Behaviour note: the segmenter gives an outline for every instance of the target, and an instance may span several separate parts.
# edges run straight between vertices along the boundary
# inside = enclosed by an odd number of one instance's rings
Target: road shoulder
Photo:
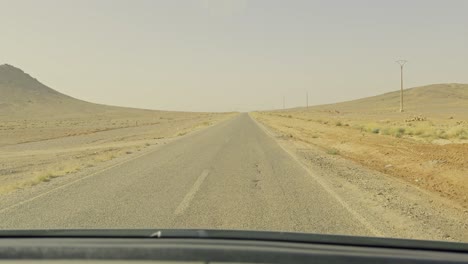
[[[185,138],[194,136],[202,132],[215,126],[221,125],[232,119],[235,115],[218,121],[206,126],[200,126],[195,129],[190,130],[172,137],[158,138],[152,139],[150,144],[146,144],[132,151],[121,150],[125,155],[116,156],[111,159],[107,159],[92,166],[84,167],[78,171],[44,181],[39,184],[34,185],[23,188],[19,188],[11,192],[0,194],[0,213],[7,213],[7,211],[16,207],[30,202],[36,199],[57,191],[74,184],[92,177],[98,176],[102,173],[125,164],[129,162],[150,154],[163,148],[172,143]],[[147,140],[142,142],[149,142]]]
[[[251,116],[262,129],[276,140],[278,144],[297,160],[311,171],[344,200],[356,213],[365,217],[367,221],[378,228],[384,236],[419,239],[458,241],[466,241],[468,237],[468,211],[453,205],[447,200],[395,178],[390,177],[382,173],[369,169],[337,155],[330,154],[310,144],[293,139],[275,130],[267,124],[261,123]]]

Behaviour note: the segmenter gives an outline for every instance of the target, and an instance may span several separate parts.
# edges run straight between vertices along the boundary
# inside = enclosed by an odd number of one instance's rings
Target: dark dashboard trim
[[[468,253],[468,243],[463,243],[439,241],[432,241],[405,239],[354,236],[315,234],[283,232],[247,231],[225,230],[206,230],[184,229],[87,229],[81,230],[77,229],[69,230],[50,229],[48,230],[0,230],[0,239],[11,238],[142,238],[155,239],[160,238],[169,239],[174,238],[181,239],[222,239],[252,241],[295,242],[295,243],[320,244],[350,246],[358,246],[403,249],[431,250],[466,253]]]

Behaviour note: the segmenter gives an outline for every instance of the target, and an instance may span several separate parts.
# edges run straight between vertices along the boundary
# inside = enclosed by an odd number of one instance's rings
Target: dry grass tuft
[[[73,173],[77,172],[81,169],[80,165],[74,162],[64,163],[58,167],[54,167],[47,169],[49,170],[39,172],[31,178],[27,179],[7,185],[0,186],[0,193],[3,194],[11,192],[16,190],[34,186],[46,182],[48,182],[55,178],[67,175]]]
[[[331,149],[327,149],[326,152],[327,154],[334,155],[338,155],[340,154],[339,150],[338,150],[334,148],[329,148]]]
[[[428,121],[421,121],[423,122],[401,124],[395,123],[390,124],[387,122],[375,123],[366,123],[362,124],[356,122],[352,127],[365,132],[383,135],[387,135],[396,137],[409,136],[428,140],[441,139],[450,139],[461,140],[468,139],[468,128],[460,125],[451,127],[436,125]]]

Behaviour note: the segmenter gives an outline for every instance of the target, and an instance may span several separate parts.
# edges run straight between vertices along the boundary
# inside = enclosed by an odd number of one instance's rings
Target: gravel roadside
[[[378,227],[384,236],[392,237],[416,239],[458,241],[468,242],[468,210],[453,204],[448,200],[403,181],[364,167],[354,162],[332,153],[328,153],[318,147],[284,135],[265,123],[258,123],[267,133],[274,137],[283,148],[322,180],[336,193],[356,212],[365,217],[367,221]]]

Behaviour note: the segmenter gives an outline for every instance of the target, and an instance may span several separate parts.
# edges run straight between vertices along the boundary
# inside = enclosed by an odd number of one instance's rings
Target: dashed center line
[[[198,178],[192,187],[189,191],[185,196],[181,203],[179,204],[174,213],[175,215],[179,215],[183,213],[189,206],[191,201],[192,201],[196,194],[199,190],[203,182],[206,178],[208,175],[210,171],[207,169],[205,169]]]

